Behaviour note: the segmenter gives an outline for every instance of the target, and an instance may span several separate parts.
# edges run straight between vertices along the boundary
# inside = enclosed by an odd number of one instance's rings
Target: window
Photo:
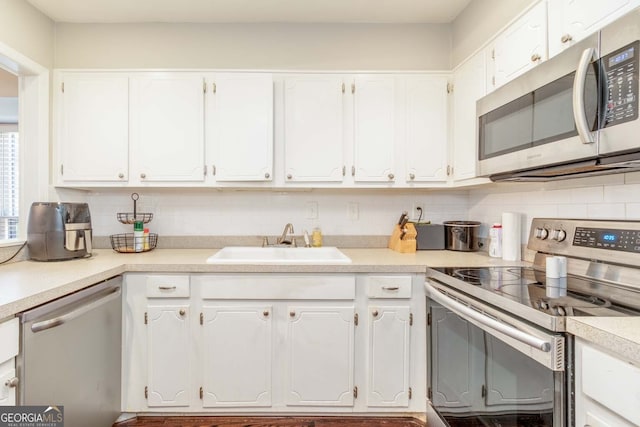
[[[0,239],[16,239],[18,235],[19,205],[18,195],[19,193],[19,173],[18,169],[19,161],[18,157],[19,153],[19,143],[18,132],[6,131],[0,130]]]

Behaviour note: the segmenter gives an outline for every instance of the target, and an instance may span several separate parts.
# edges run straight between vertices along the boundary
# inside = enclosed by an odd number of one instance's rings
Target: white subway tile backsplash
[[[633,184],[610,186],[604,186],[604,202],[623,202],[621,203],[630,202],[640,202],[640,183],[638,184]]]
[[[626,215],[625,203],[607,203],[605,204],[587,204],[587,218],[592,219],[625,219]]]
[[[627,203],[626,206],[626,212],[625,219],[630,220],[640,220],[640,203]]]

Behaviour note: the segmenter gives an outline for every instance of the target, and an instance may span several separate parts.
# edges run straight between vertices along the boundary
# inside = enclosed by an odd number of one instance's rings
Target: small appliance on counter
[[[417,240],[417,250],[445,250],[445,238],[444,225],[440,224],[420,223],[414,223],[417,233],[416,242]]]
[[[66,260],[88,256],[92,254],[92,235],[91,218],[88,203],[34,202],[31,206],[28,219],[27,244],[30,259],[40,261],[51,261]]]

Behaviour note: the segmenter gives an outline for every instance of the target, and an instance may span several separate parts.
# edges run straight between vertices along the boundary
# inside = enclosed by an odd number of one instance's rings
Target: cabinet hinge
[[[345,84],[346,83],[342,83],[341,89],[343,94],[344,94],[346,89]]]
[[[449,165],[447,165],[446,174],[448,176],[452,175],[451,174],[451,166]]]
[[[495,49],[492,49],[491,54],[491,58],[494,59],[495,59]]]
[[[430,387],[428,387],[427,394],[428,399],[432,400],[432,388]]]
[[[200,313],[199,319],[200,323],[200,325],[203,325],[204,323],[204,317],[203,313]]]
[[[494,87],[496,83],[495,80],[495,76],[492,76],[492,84]]]
[[[63,94],[64,92],[64,82],[62,82],[61,85],[61,90]]]
[[[351,93],[354,94],[355,94],[356,86],[355,87],[355,83],[354,81],[351,85]]]
[[[454,85],[451,83],[447,83],[446,88],[447,93],[449,94],[453,92],[454,90]]]
[[[355,176],[355,171],[356,173],[355,166],[352,166],[351,171],[351,175],[354,176]]]
[[[63,175],[64,171],[64,166],[62,163],[60,166],[60,174]]]
[[[207,174],[207,166],[205,165],[204,164],[203,171],[204,176],[208,175]]]
[[[358,387],[356,386],[354,386],[353,391],[353,396],[356,400],[358,396]]]
[[[433,314],[429,313],[427,315],[427,326],[431,326],[432,322],[432,315]]]
[[[486,386],[484,385],[482,385],[481,390],[481,396],[482,398],[486,397],[487,391]]]
[[[412,389],[413,388],[409,387],[408,392],[408,398],[411,399],[412,399]]]
[[[200,387],[199,390],[199,397],[202,401],[203,397],[203,387]]]
[[[145,386],[144,391],[144,395],[145,399],[148,399],[148,386]]]
[[[346,166],[343,166],[342,171],[342,175],[345,176],[346,174]]]
[[[357,326],[358,326],[359,321],[359,317],[358,313],[355,313],[354,316],[354,325]]]
[[[206,81],[203,81],[203,93],[205,93],[206,95],[207,89]]]
[[[216,174],[216,166],[214,165],[212,165],[212,176],[215,176]]]
[[[413,326],[413,313],[410,313],[409,316],[409,325],[412,326]]]
[[[217,91],[217,87],[215,82],[213,83],[212,84],[212,93],[214,93],[214,95]]]
[[[148,314],[146,311],[144,314],[144,323],[145,325],[148,324]]]

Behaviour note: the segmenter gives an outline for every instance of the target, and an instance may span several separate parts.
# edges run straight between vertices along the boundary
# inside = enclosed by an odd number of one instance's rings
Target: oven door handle
[[[594,133],[591,132],[586,115],[585,107],[584,92],[586,84],[586,79],[590,63],[594,60],[596,53],[595,48],[588,48],[584,50],[575,73],[573,88],[573,107],[574,119],[579,136],[583,144],[595,143]]]
[[[451,311],[463,318],[473,320],[489,328],[502,333],[520,342],[545,352],[550,352],[552,347],[550,342],[528,334],[514,327],[498,321],[460,303],[444,295],[436,289],[427,284],[426,289],[429,297]]]

